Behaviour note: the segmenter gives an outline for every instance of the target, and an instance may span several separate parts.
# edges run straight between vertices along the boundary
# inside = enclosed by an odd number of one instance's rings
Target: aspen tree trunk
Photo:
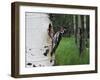
[[[79,51],[80,55],[81,55],[83,47],[83,30],[82,26],[83,28],[82,21],[82,16],[80,15],[78,15],[78,35],[77,33],[78,37],[78,43]]]
[[[86,47],[87,41],[87,36],[88,38],[86,28],[87,27],[86,22],[86,15],[84,15],[84,41],[85,39],[84,44],[85,44],[84,47]]]
[[[80,35],[79,40],[80,38],[79,43],[79,48],[80,56],[82,54],[85,48],[86,40],[86,16],[84,15],[85,16],[81,15],[82,16],[78,17],[78,25],[80,26],[78,26],[80,30],[79,34],[80,32]]]
[[[75,15],[75,26],[76,24],[75,33],[75,43],[78,44],[78,34],[77,36],[78,32],[78,15]]]
[[[76,15],[73,15],[73,20],[74,32],[75,39],[75,43],[77,43],[77,37],[76,26]]]

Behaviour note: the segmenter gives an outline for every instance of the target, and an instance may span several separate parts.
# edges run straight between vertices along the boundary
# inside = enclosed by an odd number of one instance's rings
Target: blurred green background
[[[52,23],[55,33],[62,27],[66,30],[65,31],[64,35],[63,35],[59,45],[55,52],[55,65],[74,65],[85,64],[89,64],[89,41],[90,43],[89,38],[89,15],[80,15],[64,14],[50,14],[50,18],[52,22]]]

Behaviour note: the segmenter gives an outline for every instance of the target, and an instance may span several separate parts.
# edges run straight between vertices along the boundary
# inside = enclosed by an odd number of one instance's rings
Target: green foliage
[[[58,31],[60,27],[63,27],[67,29],[72,29],[73,31],[72,27],[73,29],[73,15],[65,14],[50,14],[50,18],[51,20],[55,31]]]
[[[63,37],[55,53],[55,59],[56,57],[55,61],[56,59],[55,63],[56,61],[56,65],[72,65],[85,64],[89,64],[89,52],[88,48],[84,50],[81,56],[79,55],[79,51],[75,43],[75,39],[74,41],[75,38],[71,37],[70,38],[66,37]]]

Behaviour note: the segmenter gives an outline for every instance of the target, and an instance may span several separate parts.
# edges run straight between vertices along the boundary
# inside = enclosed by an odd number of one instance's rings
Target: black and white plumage
[[[61,32],[59,31],[54,35],[53,40],[53,48],[51,54],[52,57],[53,53],[55,53],[56,50],[59,45],[60,42],[62,38],[64,32]]]

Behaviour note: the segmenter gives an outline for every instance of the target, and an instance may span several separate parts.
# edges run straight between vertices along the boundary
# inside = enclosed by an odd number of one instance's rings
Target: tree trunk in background
[[[82,22],[83,16],[78,15],[78,35],[77,33],[78,37],[78,44],[80,56],[82,54],[83,50],[83,39],[84,27],[83,20]]]
[[[81,46],[81,25],[82,27],[81,22],[81,17],[82,16],[78,15],[78,23],[77,36],[77,43],[79,50],[80,54],[81,52],[81,48],[80,50]]]
[[[75,42],[77,45],[78,41],[78,35],[77,37],[78,31],[78,15],[76,15],[75,19],[76,23],[75,34]]]
[[[79,53],[82,54],[83,51],[86,47],[87,42],[88,38],[87,34],[88,36],[87,27],[86,21],[87,22],[86,18],[87,20],[86,15],[73,15],[73,20],[74,32],[75,38],[75,42],[79,49]]]
[[[86,31],[86,16],[84,15],[82,15],[78,17],[78,23],[80,31],[79,34],[80,32],[79,43],[79,50],[80,54],[82,54],[86,46],[85,47],[86,41],[86,34],[87,36]]]
[[[77,43],[77,39],[76,28],[76,15],[73,15],[73,20],[74,32],[75,39],[75,43]]]
[[[86,47],[87,41],[88,36],[86,35],[88,35],[86,29],[87,25],[86,24],[86,15],[84,15],[84,49]]]

